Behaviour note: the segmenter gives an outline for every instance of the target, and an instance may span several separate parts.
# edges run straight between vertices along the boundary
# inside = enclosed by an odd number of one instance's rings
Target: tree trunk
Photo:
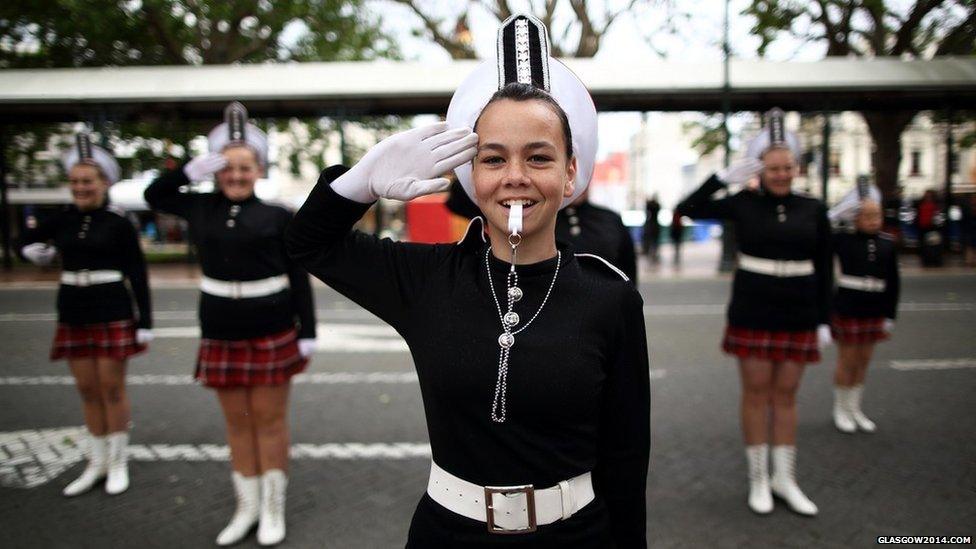
[[[861,113],[869,128],[874,145],[872,153],[872,165],[874,170],[875,182],[885,199],[894,196],[899,182],[899,170],[901,159],[901,136],[904,130],[916,115],[918,111],[900,111],[896,112],[867,112]]]

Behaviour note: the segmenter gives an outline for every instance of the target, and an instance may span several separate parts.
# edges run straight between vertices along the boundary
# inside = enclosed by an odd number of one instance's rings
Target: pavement
[[[652,452],[647,492],[650,547],[873,547],[880,535],[976,536],[976,306],[976,276],[959,267],[927,272],[906,263],[902,304],[894,338],[879,347],[869,375],[864,409],[880,426],[876,435],[837,433],[830,420],[833,349],[825,351],[823,363],[808,367],[799,395],[799,483],[822,510],[818,518],[801,518],[779,506],[770,516],[754,516],[746,506],[747,480],[738,422],[739,383],[733,361],[718,350],[729,286],[728,276],[714,274],[715,249],[687,247],[681,271],[671,268],[667,254],[660,267],[641,266],[652,380]],[[82,470],[82,424],[78,398],[65,365],[46,358],[54,328],[55,275],[20,269],[0,281],[0,403],[0,511],[3,547],[210,547],[234,508],[220,411],[211,392],[190,382],[196,348],[195,267],[166,265],[151,268],[157,337],[149,352],[130,361],[129,389],[133,407],[130,490],[115,497],[96,491],[68,500],[59,491]],[[412,512],[426,485],[429,451],[420,395],[409,354],[394,331],[329,288],[316,285],[320,345],[306,375],[296,381],[291,397],[292,459],[288,497],[288,547],[367,548],[403,547]],[[240,547],[256,547],[253,537]]]

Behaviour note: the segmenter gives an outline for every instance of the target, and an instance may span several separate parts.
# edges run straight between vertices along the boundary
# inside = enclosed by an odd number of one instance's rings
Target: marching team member
[[[228,526],[217,537],[219,546],[240,542],[258,522],[257,542],[267,546],[285,539],[285,510],[289,441],[287,418],[290,377],[304,370],[315,347],[315,318],[312,292],[307,274],[286,255],[283,237],[292,214],[284,208],[263,202],[255,194],[255,185],[267,167],[267,136],[249,121],[242,104],[233,102],[225,111],[225,121],[209,133],[209,153],[190,161],[181,169],[164,173],[147,188],[144,196],[152,208],[185,218],[200,258],[202,273],[199,313],[202,333],[195,376],[202,384],[215,390],[225,418],[233,470],[232,477],[238,506]],[[180,192],[181,187],[213,177],[217,188],[211,193]]]
[[[895,322],[900,284],[895,241],[880,232],[883,222],[879,191],[862,180],[856,188],[830,211],[831,220],[838,223],[847,221],[849,226],[836,232],[834,238],[834,252],[839,261],[840,273],[833,302],[832,335],[838,346],[838,361],[835,373],[835,398],[833,417],[836,428],[846,434],[859,430],[870,433],[876,431],[876,425],[862,411],[861,404],[866,374],[876,343],[889,337]]]
[[[498,64],[483,63],[456,91],[445,122],[393,135],[375,146],[353,168],[328,167],[291,224],[287,238],[290,252],[316,276],[395,327],[409,344],[422,389],[433,460],[428,488],[414,514],[406,547],[646,547],[645,492],[649,450],[649,392],[648,363],[641,297],[624,275],[597,256],[575,253],[555,241],[556,212],[584,192],[595,160],[596,112],[586,88],[565,66],[549,57],[546,29],[536,18],[513,15],[500,28]],[[353,225],[378,197],[406,200],[448,188],[443,175],[452,169],[487,219],[473,219],[466,236],[457,244],[433,245],[397,243],[351,230]]]
[[[76,135],[76,146],[64,158],[73,204],[62,212],[23,234],[20,240],[21,254],[36,265],[49,265],[60,252],[62,269],[57,299],[58,323],[50,360],[67,359],[81,397],[85,423],[90,435],[88,463],[82,475],[63,489],[64,496],[74,496],[90,490],[97,482],[106,477],[105,489],[108,494],[119,494],[129,486],[126,452],[129,437],[130,407],[125,385],[126,365],[130,357],[145,350],[151,338],[152,318],[146,266],[135,229],[124,213],[108,204],[108,189],[120,176],[119,165],[109,152],[93,144],[88,133]]]
[[[764,514],[773,510],[772,494],[782,498],[794,512],[815,516],[818,507],[801,491],[795,480],[797,410],[795,399],[805,364],[821,360],[818,345],[829,342],[829,301],[831,290],[830,226],[821,201],[791,191],[798,151],[798,139],[784,129],[782,111],[775,109],[768,114],[768,131],[763,131],[749,144],[747,156],[710,178],[676,208],[680,214],[695,218],[726,219],[734,224],[739,247],[738,268],[735,275],[723,346],[725,352],[737,356],[743,389],[741,406],[742,422],[750,480],[749,506],[754,512]],[[711,196],[732,184],[744,185],[758,175],[760,185],[720,197]],[[768,474],[768,445],[772,442],[773,475],[771,481]]]

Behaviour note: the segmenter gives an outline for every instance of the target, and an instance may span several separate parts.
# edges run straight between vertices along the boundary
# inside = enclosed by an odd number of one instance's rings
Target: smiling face
[[[573,195],[576,170],[576,160],[567,156],[565,140],[561,120],[551,106],[539,100],[518,101],[504,99],[488,104],[474,129],[479,136],[478,153],[473,162],[472,174],[477,204],[487,218],[490,233],[506,235],[511,204],[523,204],[523,241],[537,237],[553,239],[556,216],[564,198]]]
[[[263,170],[258,162],[256,153],[251,149],[245,146],[232,146],[223,150],[222,154],[227,161],[227,165],[216,173],[216,182],[220,191],[231,201],[242,201],[251,197],[254,193],[254,188],[257,181],[263,174]]]
[[[104,204],[109,185],[107,180],[96,166],[88,164],[77,164],[69,170],[69,186],[73,202],[78,209],[83,211],[95,209]]]
[[[792,181],[795,174],[795,164],[792,152],[785,148],[773,148],[764,153],[761,159],[765,165],[761,176],[761,181],[766,190],[776,196],[784,196],[790,193]]]

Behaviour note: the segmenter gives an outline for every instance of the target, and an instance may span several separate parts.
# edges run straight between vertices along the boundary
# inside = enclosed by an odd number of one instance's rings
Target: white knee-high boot
[[[129,486],[129,478],[127,464],[127,448],[129,437],[127,430],[108,434],[108,465],[107,478],[105,488],[106,493],[113,495],[119,494],[127,490]]]
[[[818,508],[800,489],[795,480],[796,447],[787,445],[775,445],[772,450],[773,467],[774,471],[770,486],[773,494],[783,499],[794,512],[812,517],[818,513]]]
[[[287,478],[284,472],[278,469],[273,469],[265,472],[261,477],[261,502],[259,526],[257,537],[258,543],[262,545],[275,545],[284,540],[286,532],[285,513],[285,506],[287,482]]]
[[[840,386],[834,386],[834,395],[833,420],[836,428],[843,433],[853,433],[858,429],[852,416],[850,408],[850,397],[852,388]]]
[[[260,480],[259,476],[246,477],[235,471],[232,475],[232,482],[234,487],[236,499],[236,509],[229,523],[219,534],[216,540],[217,545],[224,546],[235,544],[244,539],[258,521],[260,502]]]
[[[773,509],[773,502],[771,493],[768,466],[768,444],[746,446],[746,452],[749,474],[749,491],[748,504],[751,510],[759,514],[769,514]]]
[[[851,386],[849,399],[851,416],[859,429],[865,432],[872,433],[876,431],[876,424],[865,415],[861,408],[864,386],[862,385]]]
[[[80,476],[63,489],[63,495],[69,497],[79,495],[88,491],[99,481],[107,475],[107,438],[89,435],[88,462],[86,467]]]

